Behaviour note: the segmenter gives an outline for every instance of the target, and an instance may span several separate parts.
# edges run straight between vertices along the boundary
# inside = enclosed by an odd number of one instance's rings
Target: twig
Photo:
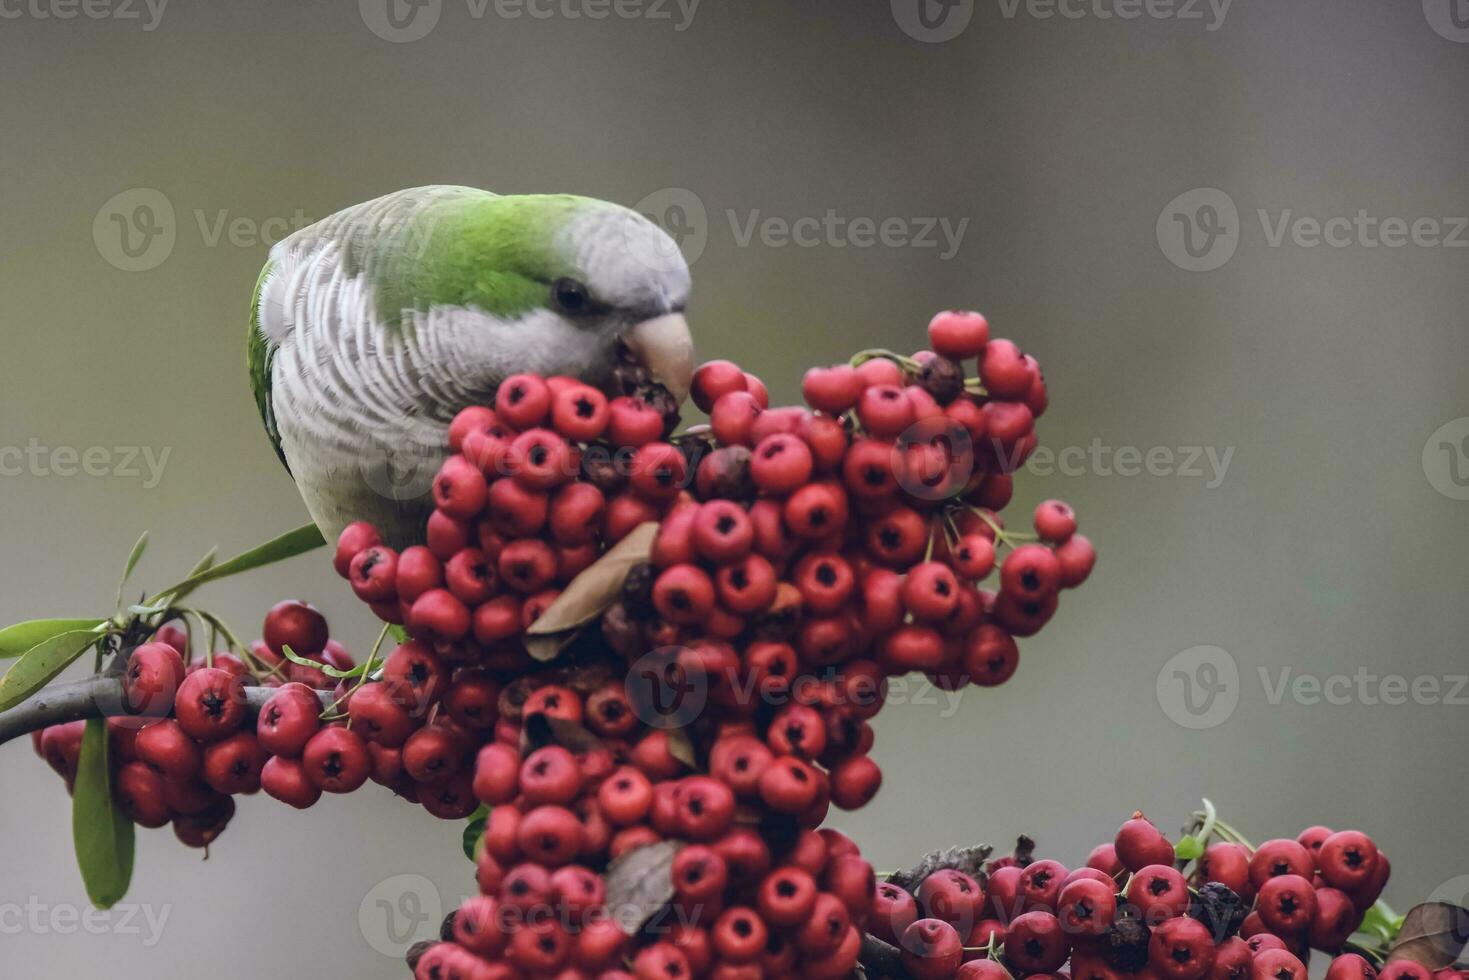
[[[73,721],[126,715],[121,677],[103,674],[91,676],[82,680],[50,686],[0,715],[0,744],[49,726]],[[252,718],[276,689],[262,686],[246,686],[244,690],[247,710]],[[330,692],[317,692],[319,698],[330,698]]]

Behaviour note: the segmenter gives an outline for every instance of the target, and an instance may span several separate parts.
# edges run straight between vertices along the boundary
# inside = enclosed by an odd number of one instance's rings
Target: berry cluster
[[[662,441],[671,419],[658,402],[628,395],[610,400],[596,389],[570,378],[527,375],[509,377],[498,389],[494,408],[475,406],[460,412],[449,429],[450,455],[432,484],[435,508],[428,521],[423,543],[397,551],[381,542],[376,530],[364,522],[348,527],[339,540],[335,567],[382,620],[405,627],[453,664],[471,663],[512,672],[531,666],[517,640],[568,583],[629,532],[644,523],[660,521],[680,489],[684,461],[675,447]]]
[[[1056,860],[1034,860],[1028,846],[987,866],[987,875],[946,868],[927,875],[910,891],[893,882],[880,883],[869,927],[871,934],[899,948],[906,971],[920,980],[954,977],[1001,980],[1038,975],[1099,980],[1306,980],[1310,949],[1334,956],[1326,975],[1331,980],[1460,980],[1452,969],[1437,977],[1415,963],[1394,960],[1379,971],[1364,955],[1342,950],[1382,891],[1389,874],[1388,860],[1364,833],[1311,827],[1294,840],[1277,839],[1253,849],[1226,824],[1210,824],[1221,837],[1192,862],[1179,857],[1172,842],[1139,812],[1121,826],[1113,841],[1094,848],[1083,867],[1071,870]]]
[[[189,635],[175,624],[166,625],[130,653],[122,672],[123,702],[108,720],[109,759],[113,767],[113,794],[120,808],[135,823],[151,830],[171,823],[179,840],[190,847],[207,847],[224,829],[236,811],[232,797],[264,790],[279,798],[300,803],[311,787],[271,737],[267,724],[275,709],[261,711],[258,724],[247,698],[247,688],[264,685],[281,688],[266,707],[288,697],[300,706],[297,715],[315,731],[320,726],[321,694],[336,684],[325,671],[348,672],[355,666],[351,654],[331,637],[322,613],[302,601],[284,601],[272,608],[265,619],[263,637],[240,655],[214,651],[195,661]],[[85,722],[54,725],[33,734],[36,750],[72,789]],[[299,662],[288,660],[283,651],[289,646]]]
[[[477,853],[478,896],[466,901],[447,923],[443,942],[415,950],[409,959],[418,980],[482,980],[529,977],[676,980],[683,978],[847,977],[855,966],[876,883],[872,869],[849,839],[835,830],[815,830],[809,789],[791,785],[798,771],[777,764],[747,721],[725,721],[709,755],[708,774],[699,773],[668,732],[644,725],[623,684],[596,670],[582,669],[522,678],[505,689],[496,739],[478,751],[472,785],[475,796],[490,808]],[[616,905],[609,889],[621,863],[637,859],[665,848],[668,894],[653,907]],[[791,799],[809,820],[799,821],[766,803],[772,786]],[[651,880],[657,872],[629,872]]]

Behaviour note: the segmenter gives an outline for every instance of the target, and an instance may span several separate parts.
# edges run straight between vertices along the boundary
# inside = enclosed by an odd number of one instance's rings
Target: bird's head
[[[575,376],[615,394],[615,368],[631,360],[681,401],[688,395],[693,368],[692,340],[684,316],[690,285],[689,270],[674,241],[651,220],[625,207],[572,195],[525,195],[483,199],[434,213],[423,230],[420,258],[407,258],[404,304],[389,303],[431,328],[419,343],[436,345],[435,360],[453,365],[454,381],[471,391],[519,372]],[[400,253],[411,253],[416,243],[404,243]]]

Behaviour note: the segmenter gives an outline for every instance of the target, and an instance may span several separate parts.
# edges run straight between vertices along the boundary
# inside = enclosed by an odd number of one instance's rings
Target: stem
[[[919,367],[918,363],[911,358],[886,349],[869,349],[858,352],[850,359],[849,364],[853,367],[857,367],[868,361],[880,358],[891,360],[908,371],[914,371]]]
[[[0,715],[0,744],[52,725],[81,720],[128,716],[124,708],[123,684],[120,677],[108,675],[95,675],[78,681],[51,685]],[[248,686],[244,688],[247,711],[252,717],[277,689],[263,686]],[[329,697],[329,692],[316,692],[319,699]]]

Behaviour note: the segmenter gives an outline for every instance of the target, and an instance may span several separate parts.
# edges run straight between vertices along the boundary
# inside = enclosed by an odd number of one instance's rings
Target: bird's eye
[[[551,296],[554,304],[561,312],[572,315],[584,312],[590,305],[589,293],[585,285],[578,281],[570,278],[560,278],[553,282],[551,288]]]

